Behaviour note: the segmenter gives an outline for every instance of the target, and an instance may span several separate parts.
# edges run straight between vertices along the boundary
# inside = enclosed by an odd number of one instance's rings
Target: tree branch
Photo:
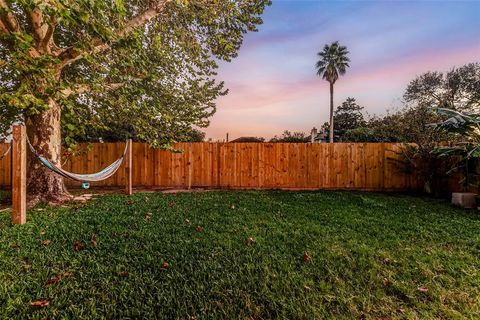
[[[124,26],[124,27],[116,31],[115,33],[118,39],[121,39],[125,37],[135,29],[144,25],[154,18],[160,15],[164,10],[167,4],[174,0],[159,0],[156,4],[152,6],[147,10],[135,17],[128,21]],[[62,69],[66,66],[76,61],[81,59],[89,54],[96,54],[110,50],[111,46],[97,39],[93,42],[93,47],[90,51],[84,52],[80,52],[72,48],[63,52],[63,53],[67,55],[63,60],[60,67]]]
[[[0,18],[0,35],[3,34],[8,34],[9,32],[8,28],[5,25]]]
[[[34,9],[28,12],[28,13],[30,20],[31,25],[34,32],[34,36],[38,44],[40,44],[44,37],[46,33],[46,29],[49,27],[44,23],[43,15],[42,11],[37,7],[34,8]]]
[[[40,47],[45,49],[48,48],[50,43],[52,43],[54,48],[58,48],[53,43],[53,34],[55,30],[55,26],[53,23],[49,23],[47,27],[47,30],[44,37],[41,42]]]
[[[8,6],[5,0],[0,0],[0,18],[2,18],[4,22],[4,26],[6,26],[10,33],[11,32],[18,32],[20,31],[20,27],[16,18],[9,7]]]
[[[37,6],[34,9],[28,12],[31,24],[37,44],[37,48],[41,51],[51,54],[53,51],[58,52],[58,48],[53,44],[53,35],[55,28],[55,21],[47,22],[45,21],[43,13]]]
[[[67,88],[60,91],[61,95],[62,93],[63,98],[67,98],[73,95],[75,95],[85,93],[89,93],[94,92],[95,87],[94,89],[91,85],[85,84],[81,84],[77,85],[72,88]],[[129,81],[127,81],[118,83],[114,83],[106,84],[102,85],[100,89],[104,92],[109,91],[114,91],[123,87],[132,82],[135,82],[144,80],[144,78],[136,78]]]

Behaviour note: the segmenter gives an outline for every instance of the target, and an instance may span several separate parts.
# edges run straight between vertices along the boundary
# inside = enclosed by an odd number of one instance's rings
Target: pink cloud
[[[301,75],[303,71],[299,69],[300,75],[292,74],[288,78],[279,70],[268,70],[269,66],[266,62],[266,71],[262,73],[262,67],[252,69],[251,60],[239,60],[239,64],[229,66],[229,71],[236,75],[225,84],[230,88],[230,94],[218,100],[218,111],[212,120],[212,124],[207,130],[207,136],[221,139],[227,131],[232,136],[263,136],[270,137],[286,129],[293,130],[309,131],[311,127],[319,125],[328,118],[328,86],[326,82],[315,76],[313,69],[312,76]],[[460,66],[466,63],[477,61],[480,56],[480,44],[469,48],[458,48],[447,51],[424,51],[418,54],[387,62],[374,68],[367,69],[353,64],[349,73],[339,81],[336,87],[336,104],[349,96],[353,96],[372,113],[382,113],[400,99],[408,82],[416,76],[427,71],[445,71],[455,66]]]

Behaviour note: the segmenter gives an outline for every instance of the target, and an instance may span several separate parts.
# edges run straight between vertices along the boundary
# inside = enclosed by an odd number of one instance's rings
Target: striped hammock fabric
[[[97,173],[87,174],[81,174],[71,173],[66,171],[61,168],[54,165],[48,160],[44,157],[38,154],[33,147],[28,139],[27,140],[29,147],[32,152],[43,165],[55,173],[64,177],[70,179],[81,182],[95,182],[102,181],[114,175],[121,165],[125,156],[127,149],[126,145],[125,150],[121,157],[115,161],[110,165]]]

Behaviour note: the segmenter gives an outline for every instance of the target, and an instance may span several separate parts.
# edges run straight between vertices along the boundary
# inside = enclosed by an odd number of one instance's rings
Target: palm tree
[[[319,59],[316,64],[317,74],[330,83],[330,132],[329,137],[330,143],[333,143],[334,134],[333,111],[334,106],[333,99],[334,85],[340,75],[344,75],[346,72],[346,68],[348,68],[350,59],[347,56],[349,52],[346,46],[340,46],[337,40],[329,45],[328,44],[324,46],[323,51],[318,52]]]

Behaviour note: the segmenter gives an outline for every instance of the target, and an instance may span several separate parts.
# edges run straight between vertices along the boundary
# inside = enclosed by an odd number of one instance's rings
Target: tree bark
[[[333,98],[334,90],[334,85],[331,81],[330,84],[330,127],[329,138],[329,142],[332,143],[334,142],[334,116],[333,118],[334,106]]]
[[[48,100],[49,110],[26,118],[27,134],[32,145],[36,152],[48,159],[51,163],[57,166],[61,166],[61,107],[56,101],[51,98]],[[67,191],[64,184],[63,177],[59,176],[42,165],[34,155],[30,154],[28,161],[27,196],[28,205],[32,206],[40,202],[45,202],[49,204],[56,204],[65,202],[71,200],[72,196]]]

